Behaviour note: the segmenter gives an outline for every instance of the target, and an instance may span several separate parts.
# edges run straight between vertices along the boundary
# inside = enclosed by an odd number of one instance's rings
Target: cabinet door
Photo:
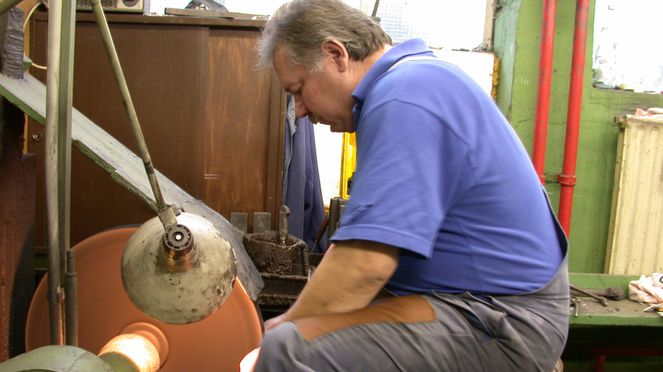
[[[209,82],[207,86],[208,104],[204,126],[203,158],[204,180],[204,201],[227,217],[232,212],[248,212],[267,211],[272,213],[273,222],[276,218],[281,200],[283,161],[284,111],[284,95],[275,77],[268,71],[261,71],[256,68],[256,42],[260,31],[244,31],[224,29],[212,29],[210,33],[208,74]]]
[[[258,32],[257,28],[233,28],[228,39],[212,42],[212,35],[221,34],[225,39],[224,28],[198,23],[153,21],[151,17],[108,14],[112,34],[138,117],[155,167],[189,193],[228,218],[231,211],[268,211],[275,214],[280,203],[280,162],[283,138],[281,119],[283,109],[272,101],[282,101],[282,92],[274,90],[271,74],[252,69]],[[137,148],[129,121],[96,24],[91,14],[78,14],[76,29],[74,77],[74,107],[137,154]],[[93,162],[74,149],[72,153],[71,217],[71,245],[104,229],[122,225],[139,224],[155,216],[138,198],[116,183]],[[31,138],[30,150],[36,153],[39,158],[37,208],[37,246],[45,246],[45,213],[43,169],[43,142]],[[47,20],[45,14],[34,18],[30,57],[37,63],[46,65]],[[37,134],[44,132],[44,127],[31,124],[30,131]],[[31,73],[45,82],[45,73],[33,69]],[[228,48],[236,51],[232,56],[217,48]],[[228,77],[231,73],[248,75]]]

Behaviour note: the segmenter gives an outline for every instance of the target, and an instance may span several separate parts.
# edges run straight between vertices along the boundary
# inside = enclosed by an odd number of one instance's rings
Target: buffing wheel
[[[74,247],[78,280],[79,347],[96,354],[109,340],[118,335],[129,325],[138,322],[147,322],[159,328],[166,336],[169,347],[168,355],[160,371],[236,371],[242,358],[249,352],[259,345],[262,336],[260,318],[254,304],[237,281],[229,298],[217,311],[205,319],[195,323],[183,325],[166,324],[147,316],[134,306],[125,292],[121,281],[120,264],[123,251],[130,237],[137,229],[132,227],[109,230],[95,235],[81,242]],[[50,343],[47,294],[48,286],[46,276],[37,287],[29,309],[26,327],[26,347],[28,351]]]

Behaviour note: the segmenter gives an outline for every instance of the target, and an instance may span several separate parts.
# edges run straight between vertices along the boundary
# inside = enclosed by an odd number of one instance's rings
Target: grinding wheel
[[[132,227],[109,230],[95,235],[77,244],[74,248],[76,255],[76,266],[78,279],[79,347],[96,354],[109,340],[120,334],[125,327],[137,322],[147,322],[159,328],[166,336],[169,347],[168,355],[160,371],[170,372],[193,371],[237,371],[240,362],[245,355],[259,345],[262,336],[260,319],[254,304],[237,280],[231,295],[216,312],[199,322],[183,325],[166,324],[149,317],[133,305],[122,286],[120,268],[121,256],[129,239],[136,229]],[[26,347],[27,351],[50,344],[47,290],[48,286],[46,275],[38,285],[32,300],[28,314],[26,328]]]

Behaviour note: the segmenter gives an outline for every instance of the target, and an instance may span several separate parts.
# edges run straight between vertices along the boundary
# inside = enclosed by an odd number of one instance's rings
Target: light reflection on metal
[[[127,368],[140,372],[156,372],[164,362],[167,356],[168,348],[167,342],[163,333],[156,327],[147,323],[135,323],[130,326],[134,332],[127,332],[126,328],[122,334],[113,338],[107,343],[102,348],[98,355],[103,360],[115,370],[126,370]]]
[[[189,324],[167,324],[150,318],[132,303],[123,288],[119,267],[124,249],[137,227],[123,227],[104,231],[84,240],[75,246],[79,284],[79,312],[80,318],[79,337],[80,347],[93,352],[92,357],[111,339],[121,333],[139,333],[128,328],[127,324],[148,323],[157,327],[167,336],[169,349],[166,360],[160,370],[164,372],[197,371],[237,371],[239,362],[251,350],[260,344],[261,334],[261,322],[256,307],[237,280],[233,292],[218,310],[202,321]],[[48,321],[48,307],[46,296],[48,284],[45,277],[37,286],[26,321],[26,350],[32,350],[49,344]],[[80,369],[80,371],[107,371],[101,368]],[[57,370],[71,370],[64,368]]]
[[[131,301],[146,314],[165,323],[184,324],[199,321],[211,314],[228,298],[232,290],[236,274],[235,258],[230,244],[220,234],[209,221],[195,214],[181,213],[177,218],[177,224],[165,232],[163,226],[157,217],[146,222],[132,235],[122,256],[122,283]]]
[[[246,355],[242,360],[239,367],[240,371],[241,372],[253,372],[256,363],[259,355],[260,349],[260,347],[258,347],[253,350]]]

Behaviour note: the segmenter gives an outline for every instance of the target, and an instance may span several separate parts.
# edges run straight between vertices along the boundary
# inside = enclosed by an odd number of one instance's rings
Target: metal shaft
[[[46,173],[48,246],[49,312],[51,343],[62,345],[65,341],[64,323],[69,322],[76,322],[76,319],[64,319],[64,291],[62,286],[66,269],[66,253],[69,249],[70,218],[71,111],[73,92],[73,64],[75,3],[71,0],[53,1],[49,10],[48,37],[47,104],[46,121],[46,147],[45,151]]]
[[[604,306],[608,306],[607,300],[603,297],[590,292],[582,288],[576,286],[572,284],[569,285],[569,286],[571,290],[575,291],[595,299]]]
[[[113,71],[121,93],[123,100],[132,128],[133,133],[138,145],[141,159],[142,159],[151,188],[155,198],[157,209],[160,213],[160,217],[166,229],[176,223],[174,213],[168,213],[162,216],[162,211],[169,209],[164,200],[147,147],[131,97],[121,66],[104,12],[100,0],[91,0],[94,12],[99,28],[111,65]]]
[[[77,277],[75,261],[75,252],[70,248],[67,252],[67,266],[65,278],[65,326],[66,344],[74,346],[78,346],[78,312],[77,289]]]
[[[380,1],[378,0],[376,0],[374,4],[374,7],[371,15],[372,17],[376,17],[379,6]]]
[[[282,205],[279,210],[279,241],[281,245],[285,245],[287,241],[288,231],[288,217],[290,213],[289,209],[286,205]]]
[[[61,14],[62,2],[53,2],[49,8],[47,67],[47,89],[45,163],[46,202],[47,212],[47,219],[48,275],[48,293],[50,336],[51,344],[63,345],[64,336],[62,308],[60,300],[60,258],[58,240],[57,210],[58,198],[57,146],[58,142],[57,120],[58,106],[57,93],[58,89],[59,53]]]

